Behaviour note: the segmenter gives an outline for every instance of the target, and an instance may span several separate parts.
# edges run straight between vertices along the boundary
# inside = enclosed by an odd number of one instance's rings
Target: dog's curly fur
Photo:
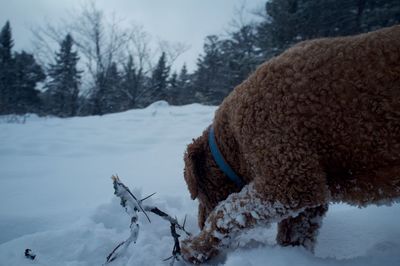
[[[350,37],[328,38],[302,42],[262,65],[227,97],[216,112],[213,124],[218,145],[226,160],[238,174],[244,178],[247,184],[253,184],[256,192],[265,204],[279,202],[289,210],[298,211],[298,216],[283,215],[278,227],[277,242],[282,245],[303,245],[312,250],[319,224],[314,222],[316,217],[323,217],[329,202],[340,201],[360,206],[394,200],[400,196],[400,25],[372,32]],[[203,229],[198,237],[183,242],[183,253],[189,260],[200,261],[208,258],[217,252],[220,241],[214,231],[228,235],[230,230],[222,230],[217,221],[223,214],[214,210],[216,206],[223,206],[225,198],[239,190],[219,169],[213,159],[208,146],[208,129],[189,146],[184,158],[185,164],[184,176],[192,197],[199,199],[199,225]],[[202,259],[193,258],[193,250],[206,254]],[[246,227],[255,223],[249,223],[247,215]],[[247,204],[242,199],[240,205]]]

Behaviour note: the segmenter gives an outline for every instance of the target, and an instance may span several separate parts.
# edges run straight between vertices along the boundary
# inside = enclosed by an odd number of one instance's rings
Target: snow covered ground
[[[171,107],[161,101],[145,109],[110,115],[68,119],[28,117],[24,124],[6,122],[6,118],[0,118],[0,265],[75,265],[103,265],[107,254],[121,241],[127,238],[129,231],[129,218],[119,204],[119,200],[113,194],[111,175],[115,174],[138,195],[145,196],[153,192],[158,193],[147,202],[181,219],[188,214],[188,230],[194,232],[198,231],[196,223],[197,203],[190,200],[183,177],[183,155],[186,145],[211,122],[215,108],[198,105]],[[259,265],[364,265],[400,265],[400,204],[389,207],[371,207],[360,209],[341,204],[331,206],[320,233],[315,256],[299,248],[283,248],[275,245],[274,238],[276,227],[254,229],[241,237],[238,249],[229,251],[210,263],[214,265],[238,265],[242,266]],[[168,265],[163,259],[170,256],[173,245],[168,223],[150,214],[151,224],[141,215],[141,227],[138,242],[131,245],[127,255],[110,265]],[[38,255],[35,261],[26,260],[23,253],[27,247]]]

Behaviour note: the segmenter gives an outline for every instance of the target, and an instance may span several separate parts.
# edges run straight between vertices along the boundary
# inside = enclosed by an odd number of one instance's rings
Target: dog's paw
[[[219,253],[217,248],[218,244],[218,239],[208,236],[208,237],[203,233],[201,233],[197,236],[186,239],[181,242],[181,249],[182,257],[187,261],[194,264],[200,264],[210,259]]]

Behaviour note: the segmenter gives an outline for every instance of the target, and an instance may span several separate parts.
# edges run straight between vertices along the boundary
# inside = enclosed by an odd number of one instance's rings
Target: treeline
[[[38,50],[36,56],[25,51],[12,52],[13,42],[10,22],[6,23],[0,32],[0,114],[21,114],[29,112],[64,117],[80,115],[98,115],[144,107],[155,101],[164,100],[175,106],[197,102],[216,106],[262,62],[300,41],[318,37],[342,36],[365,32],[400,23],[400,1],[396,0],[271,0],[266,3],[265,10],[257,12],[261,19],[257,22],[241,24],[224,36],[212,35],[205,38],[203,53],[197,58],[197,68],[193,73],[189,73],[185,65],[177,72],[171,71],[171,65],[179,54],[179,49],[168,47],[161,52],[156,62],[152,64],[146,44],[146,36],[141,32],[135,31],[133,35],[125,31],[118,31],[115,24],[106,25],[101,11],[92,6],[80,13],[77,24],[63,25],[59,28],[49,27],[37,32],[40,47],[45,48],[50,45],[42,42],[49,36],[59,44],[58,52],[50,55],[45,51],[50,58],[51,64],[34,58],[43,58],[43,50]],[[39,91],[38,84],[42,87]]]

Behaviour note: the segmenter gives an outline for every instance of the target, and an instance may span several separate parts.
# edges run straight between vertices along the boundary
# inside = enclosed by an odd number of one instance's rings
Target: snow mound
[[[149,105],[146,109],[151,109],[166,108],[170,106],[168,102],[163,100],[159,101],[153,103]]]

